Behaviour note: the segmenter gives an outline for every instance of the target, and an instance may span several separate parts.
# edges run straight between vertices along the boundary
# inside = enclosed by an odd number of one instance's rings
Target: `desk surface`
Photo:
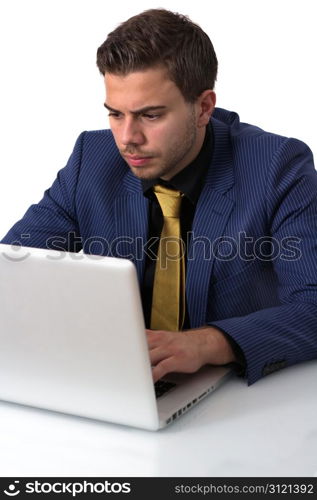
[[[145,431],[3,402],[0,402],[1,433],[0,438],[0,466],[1,476],[103,476],[205,476],[209,477],[270,476],[317,476],[317,361],[312,361],[282,370],[264,378],[248,388],[244,380],[234,377],[172,425],[158,432]]]

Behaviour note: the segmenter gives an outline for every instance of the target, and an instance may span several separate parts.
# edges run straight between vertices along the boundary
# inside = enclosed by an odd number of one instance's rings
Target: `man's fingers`
[[[150,349],[150,358],[152,366],[154,366],[156,365],[164,359],[169,357],[171,354],[161,347],[157,347]]]
[[[159,330],[146,330],[147,339],[149,348],[151,349],[156,347],[160,345],[166,344],[172,340],[177,336],[178,338],[178,333],[174,332],[165,331]]]
[[[146,330],[147,335],[150,357],[153,373],[153,377],[155,381],[167,374],[171,372],[181,372],[190,373],[200,368],[204,361],[200,353],[201,349],[199,347],[202,340],[196,335],[182,334],[174,332]]]
[[[153,331],[148,332],[150,333],[147,332],[147,340],[149,349],[152,349],[156,347],[161,343],[162,343],[162,337],[157,333]]]
[[[172,372],[175,371],[175,359],[172,357],[163,360],[158,364],[152,368],[152,373],[154,382],[155,382],[166,375],[167,374]]]

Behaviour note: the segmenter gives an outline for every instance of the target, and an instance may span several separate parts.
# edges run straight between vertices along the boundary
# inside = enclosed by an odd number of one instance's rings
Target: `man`
[[[1,242],[101,254],[129,258],[135,263],[140,283],[154,381],[172,371],[193,372],[206,364],[236,363],[251,384],[263,376],[283,367],[317,357],[317,178],[310,149],[300,141],[267,133],[256,127],[240,123],[238,115],[215,107],[216,97],[213,89],[217,72],[217,58],[208,36],[186,17],[159,9],[145,12],[128,20],[111,33],[98,50],[97,64],[105,79],[106,97],[105,106],[109,112],[111,130],[87,132],[80,135],[68,163],[39,203],[30,207],[23,218],[11,229]]]

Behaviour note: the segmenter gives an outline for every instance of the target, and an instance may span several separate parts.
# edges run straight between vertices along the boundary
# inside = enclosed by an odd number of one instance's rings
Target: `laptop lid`
[[[141,303],[135,267],[129,260],[6,245],[0,244],[0,399],[72,414],[150,429],[158,429],[159,423]]]

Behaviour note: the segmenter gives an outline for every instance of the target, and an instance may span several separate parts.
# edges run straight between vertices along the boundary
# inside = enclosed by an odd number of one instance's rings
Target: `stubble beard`
[[[188,165],[188,163],[183,165],[179,169],[177,168],[194,147],[197,137],[197,133],[194,107],[192,107],[190,111],[184,132],[181,137],[179,137],[176,143],[174,143],[166,153],[162,159],[161,164],[154,167],[133,167],[129,166],[133,174],[140,179],[149,180],[160,178],[171,178]],[[160,161],[160,158],[155,158],[155,161]]]

